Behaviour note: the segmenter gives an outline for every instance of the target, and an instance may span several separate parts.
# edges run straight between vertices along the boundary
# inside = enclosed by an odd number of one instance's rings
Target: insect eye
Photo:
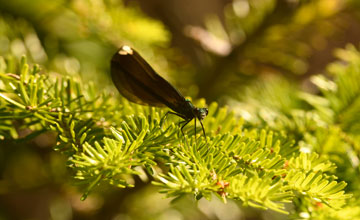
[[[206,108],[197,108],[198,115],[201,120],[205,118],[208,114],[208,109]]]

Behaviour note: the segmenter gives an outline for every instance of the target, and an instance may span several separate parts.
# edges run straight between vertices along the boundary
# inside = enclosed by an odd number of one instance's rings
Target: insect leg
[[[161,128],[166,119],[169,114],[177,115],[178,116],[182,118],[183,118],[183,116],[179,114],[174,112],[168,111],[162,118],[160,121],[160,124]]]
[[[185,120],[180,122],[176,125],[180,126],[185,125],[183,124],[188,122]],[[182,131],[182,130],[181,129],[181,131]],[[183,134],[183,133],[182,132],[182,134]]]
[[[204,127],[201,121],[202,120],[199,120],[202,128],[205,139],[206,141],[206,136]]]
[[[181,126],[182,126],[184,122],[185,123],[188,121],[184,120],[186,121],[181,121],[176,125]]]
[[[182,124],[181,131],[183,136],[185,137],[183,130],[183,128],[193,119],[185,121],[184,120],[185,124],[183,126]]]
[[[184,116],[175,112],[168,111],[168,114],[171,114],[176,115],[182,118],[184,118]]]
[[[194,122],[195,136],[195,141],[196,139],[196,117],[194,117],[195,121]]]
[[[166,119],[168,115],[170,112],[169,110],[161,119],[160,121],[160,125],[162,128],[163,123]]]

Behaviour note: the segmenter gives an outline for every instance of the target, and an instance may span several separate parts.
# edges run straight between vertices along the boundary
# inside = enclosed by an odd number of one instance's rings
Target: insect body
[[[122,46],[113,56],[111,62],[111,73],[112,79],[116,87],[121,94],[130,101],[138,104],[162,107],[166,106],[175,112],[169,112],[166,114],[174,114],[184,119],[181,129],[183,134],[183,128],[191,121],[195,118],[195,127],[197,118],[201,125],[205,138],[206,136],[202,121],[208,114],[208,108],[198,108],[193,105],[190,100],[184,98],[184,96],[174,87],[167,81],[158,74],[155,71],[135,50],[128,46]]]

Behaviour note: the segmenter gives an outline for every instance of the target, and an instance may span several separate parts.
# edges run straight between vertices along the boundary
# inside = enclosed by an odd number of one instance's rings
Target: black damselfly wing
[[[144,105],[157,106],[167,106],[171,109],[177,112],[181,111],[182,106],[186,103],[185,99],[176,88],[175,88],[167,81],[155,72],[151,66],[133,49],[128,46],[124,46],[113,55],[111,62],[111,74],[113,82],[119,91],[124,97],[133,102]]]

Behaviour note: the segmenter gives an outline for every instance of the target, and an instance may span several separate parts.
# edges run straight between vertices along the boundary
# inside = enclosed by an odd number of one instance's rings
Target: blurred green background
[[[136,48],[157,71],[181,90],[184,95],[218,102],[222,105],[228,105],[239,115],[251,121],[251,111],[241,103],[250,102],[248,96],[260,98],[264,96],[277,98],[276,94],[298,88],[308,91],[317,92],[309,80],[310,76],[324,72],[329,62],[336,60],[333,53],[336,48],[342,48],[349,44],[359,45],[360,33],[360,2],[356,0],[195,0],[138,0],[134,1],[106,0],[0,0],[0,55],[17,58],[26,53],[31,62],[42,64],[43,69],[55,74],[63,74],[95,82],[98,90],[115,91],[109,77],[109,62],[112,55],[121,45],[128,44]],[[230,201],[226,205],[215,198],[210,202],[203,199],[196,203],[190,196],[173,203],[163,198],[151,184],[136,179],[136,188],[123,190],[104,186],[91,195],[84,202],[80,201],[81,193],[71,182],[71,174],[64,165],[67,159],[52,149],[56,140],[56,133],[37,136],[33,141],[22,143],[0,140],[0,219],[112,219],[116,220],[167,219],[177,220],[194,219],[217,219],[221,220],[242,219],[288,219],[285,215],[242,207],[237,203]],[[289,94],[288,99],[268,104],[283,109],[296,108],[299,104],[291,100],[293,94]],[[273,82],[280,85],[276,91],[271,88],[264,87],[260,82]]]

